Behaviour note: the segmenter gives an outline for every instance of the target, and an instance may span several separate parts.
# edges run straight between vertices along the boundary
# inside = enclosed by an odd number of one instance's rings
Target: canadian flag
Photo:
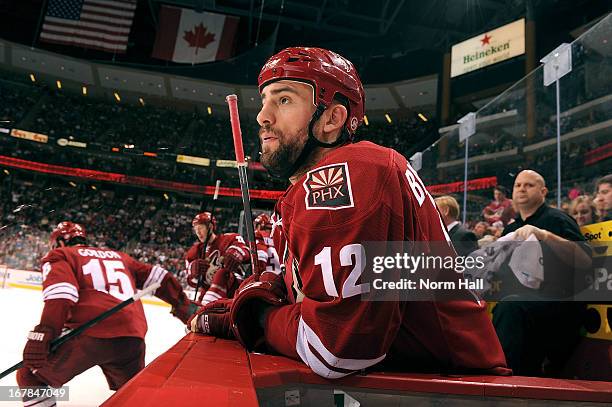
[[[193,64],[225,59],[233,55],[234,40],[240,18],[205,12],[198,13],[193,10],[163,5],[160,10],[159,27],[156,37],[152,57],[175,62]]]

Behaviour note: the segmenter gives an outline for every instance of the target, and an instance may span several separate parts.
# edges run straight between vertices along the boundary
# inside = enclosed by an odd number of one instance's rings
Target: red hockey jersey
[[[157,282],[161,283],[168,271],[158,266],[152,266],[141,263],[122,252],[85,246],[60,247],[51,251],[42,259],[43,287],[43,300],[66,299],[75,303],[71,310],[65,325],[70,328],[75,328],[97,316],[134,295],[137,289],[143,289]],[[144,338],[147,330],[147,325],[141,301],[138,301],[127,306],[113,315],[86,330],[83,334],[91,337],[106,338],[129,336]]]
[[[228,233],[226,234],[217,235],[213,242],[209,243],[205,251],[203,249],[204,243],[200,242],[195,243],[188,251],[185,256],[186,266],[188,273],[192,262],[198,259],[207,259],[211,262],[206,274],[203,290],[203,294],[199,300],[204,304],[222,298],[231,298],[236,288],[238,287],[245,276],[245,270],[233,270],[234,275],[230,279],[226,273],[222,275],[216,272],[221,269],[223,265],[223,258],[228,251],[231,250],[240,257],[246,267],[250,262],[249,249],[244,240],[238,233]]]
[[[399,361],[405,369],[429,369],[448,370],[493,369],[506,372],[505,357],[483,303],[471,301],[425,302],[367,302],[361,300],[361,294],[369,289],[358,279],[364,263],[362,243],[369,241],[438,241],[452,246],[433,200],[405,158],[395,151],[369,142],[361,142],[341,147],[330,152],[286,191],[277,204],[273,218],[274,243],[284,263],[284,277],[291,304],[276,308],[268,313],[265,323],[265,334],[268,345],[278,353],[304,361],[315,373],[327,378],[338,378],[384,361]]]

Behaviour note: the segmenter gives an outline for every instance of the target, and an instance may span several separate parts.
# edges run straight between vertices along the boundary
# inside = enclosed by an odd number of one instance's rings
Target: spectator
[[[574,183],[574,184],[573,188],[569,191],[568,195],[569,199],[573,201],[574,200],[578,197],[582,195],[584,195],[583,194],[578,183]]]
[[[493,321],[509,365],[515,374],[530,376],[542,375],[545,357],[549,360],[553,369],[560,369],[578,340],[584,304],[570,301],[538,301],[544,297],[565,299],[570,295],[563,288],[568,285],[573,288],[574,280],[573,272],[584,271],[591,266],[590,250],[585,243],[575,244],[585,240],[575,221],[562,211],[550,207],[544,202],[548,191],[541,175],[531,170],[526,170],[519,173],[514,181],[513,200],[519,212],[514,222],[503,229],[504,236],[514,231],[514,239],[524,240],[533,234],[540,242],[544,267],[543,282],[539,289],[524,289],[511,272],[506,274],[511,277],[502,280],[502,284],[516,293],[499,302],[493,310]],[[581,266],[581,270],[574,270],[577,264]]]
[[[460,211],[459,205],[456,199],[451,196],[436,197],[435,202],[441,214],[444,223],[450,236],[451,240],[456,251],[461,256],[466,256],[473,251],[477,250],[478,248],[477,238],[475,234],[462,226],[458,219]]]
[[[487,222],[480,221],[474,226],[473,231],[477,238],[477,239],[481,239],[482,238],[487,234],[488,228],[489,226]]]
[[[483,215],[486,221],[491,225],[492,225],[500,221],[505,225],[509,219],[514,218],[514,211],[512,207],[512,200],[507,198],[507,189],[501,185],[499,185],[494,188],[494,200],[484,208]],[[502,222],[506,219],[506,223]]]
[[[576,221],[579,226],[589,225],[594,222],[595,208],[592,201],[590,197],[586,195],[582,195],[575,198],[571,203],[569,209],[569,213]]]
[[[597,220],[601,222],[605,221],[612,220],[612,174],[608,174],[597,181],[596,186],[596,199],[600,208],[599,219]]]

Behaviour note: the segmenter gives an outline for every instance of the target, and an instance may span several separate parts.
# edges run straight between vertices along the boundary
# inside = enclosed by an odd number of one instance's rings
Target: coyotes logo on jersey
[[[323,209],[334,210],[353,207],[354,205],[350,177],[347,162],[344,163],[334,164],[321,167],[309,171],[303,184],[306,191],[305,201],[306,205],[306,209]]]
[[[222,260],[219,249],[213,249],[213,250],[209,247],[205,257],[209,259],[210,263],[208,270],[206,271],[205,280],[206,284],[209,285],[211,284],[216,271],[222,267]]]

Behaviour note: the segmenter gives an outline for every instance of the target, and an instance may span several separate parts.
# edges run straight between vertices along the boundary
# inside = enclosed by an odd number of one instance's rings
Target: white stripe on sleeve
[[[73,284],[66,282],[60,282],[46,287],[43,291],[43,301],[55,299],[67,299],[72,301],[76,303],[79,299],[79,294],[77,288]]]
[[[202,300],[202,305],[205,305],[209,303],[217,300],[222,298],[222,296],[216,293],[209,290],[210,291],[207,291]]]
[[[375,365],[385,358],[386,354],[373,359],[346,359],[335,356],[327,349],[317,335],[305,322],[300,316],[296,345],[296,350],[301,359],[317,374],[323,377],[330,378],[337,378],[344,377],[352,372],[346,372],[334,371],[326,366],[336,367],[343,370],[357,371]],[[319,354],[324,359],[325,363],[309,349],[311,345]]]
[[[150,286],[151,285],[159,282],[160,284],[167,273],[167,270],[166,270],[161,267],[157,265],[155,265],[151,270],[149,275],[143,286],[143,290]]]

